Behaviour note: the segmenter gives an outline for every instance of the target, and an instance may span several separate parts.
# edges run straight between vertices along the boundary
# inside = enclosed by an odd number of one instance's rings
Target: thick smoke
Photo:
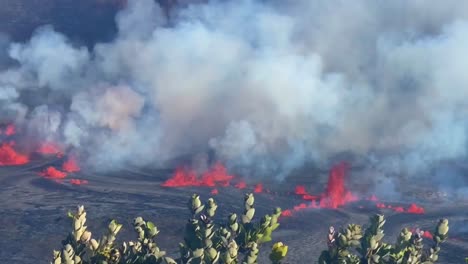
[[[245,174],[264,175],[281,178],[306,163],[325,164],[341,153],[354,153],[381,172],[415,174],[425,172],[432,165],[443,160],[465,160],[467,147],[468,76],[465,72],[468,64],[468,2],[455,0],[432,3],[417,0],[379,1],[304,0],[296,1],[214,1],[189,5],[172,12],[168,22],[159,5],[151,0],[133,0],[117,16],[118,34],[112,42],[96,44],[92,50],[76,45],[50,27],[39,28],[28,43],[8,43],[0,39],[0,57],[2,64],[7,66],[0,73],[0,109],[2,116],[23,125],[40,138],[59,141],[84,154],[90,165],[107,169],[117,165],[148,165],[161,164],[175,157],[213,150],[215,158]]]

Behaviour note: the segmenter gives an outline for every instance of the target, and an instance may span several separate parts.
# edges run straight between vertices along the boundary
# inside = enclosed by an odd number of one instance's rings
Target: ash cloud
[[[173,10],[168,21],[160,6],[151,0],[133,0],[116,17],[118,33],[113,41],[95,44],[92,50],[74,43],[50,27],[39,28],[27,43],[6,43],[6,38],[0,38],[1,57],[0,86],[1,115],[35,132],[36,137],[56,140],[82,153],[95,168],[110,169],[118,165],[162,165],[170,159],[183,155],[213,151],[216,159],[223,161],[231,168],[245,174],[283,178],[295,169],[311,162],[325,166],[340,153],[349,152],[362,157],[381,174],[400,174],[423,175],[432,165],[447,160],[465,160],[467,147],[468,78],[466,73],[468,48],[468,3],[454,0],[428,4],[424,1],[341,1],[303,0],[291,2],[279,1],[210,1],[195,4],[185,3],[183,8]]]

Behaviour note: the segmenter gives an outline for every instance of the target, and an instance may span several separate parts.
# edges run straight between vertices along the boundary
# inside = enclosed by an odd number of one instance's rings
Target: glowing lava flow
[[[70,179],[70,183],[73,185],[81,185],[88,184],[88,181],[86,180],[74,179]]]
[[[65,161],[62,165],[62,170],[66,172],[71,173],[80,171],[80,167],[79,167],[77,162],[75,158],[72,156],[70,157],[69,157],[67,161]]]
[[[413,203],[413,204],[410,205],[410,206],[407,210],[408,213],[417,214],[424,214],[425,212],[424,208],[421,207]]]
[[[0,143],[0,166],[7,166],[22,165],[29,162],[29,155],[26,155],[18,153],[15,148],[15,142],[9,138],[8,142]],[[42,177],[60,182],[70,173],[76,172],[80,170],[78,163],[75,157],[71,156],[62,164],[62,171],[52,166],[47,167],[42,171],[38,173]],[[52,154],[61,157],[63,154],[62,148],[56,144],[51,142],[47,142],[40,145],[36,152],[47,155]],[[10,124],[0,130],[0,135],[7,137],[10,137],[16,134],[16,127],[12,124]],[[86,180],[70,179],[70,184],[75,185],[82,185],[89,183]]]
[[[433,239],[433,235],[428,231],[424,231],[423,235],[422,236],[429,239]]]
[[[347,163],[340,163],[331,169],[326,190],[320,201],[320,208],[331,208],[335,209],[346,204],[350,202],[357,201],[357,197],[353,195],[350,191],[346,190],[345,184],[345,180],[348,167]]]
[[[217,185],[224,186],[224,187],[229,186],[230,182],[234,177],[235,176],[229,175],[228,176],[227,170],[222,164],[218,163],[215,164],[215,165],[211,167],[211,169],[206,172],[202,175],[200,185],[203,186],[209,186],[213,187]]]
[[[295,190],[295,194],[300,195],[306,195],[308,194],[306,190],[305,191],[305,186],[299,185],[300,186],[296,186]]]
[[[11,136],[15,134],[16,132],[16,127],[14,125],[10,124],[5,128],[5,132],[4,132],[6,136]]]
[[[357,197],[347,190],[345,186],[345,182],[348,165],[344,162],[332,167],[330,172],[325,192],[322,195],[318,196],[311,195],[306,191],[305,186],[296,186],[295,190],[295,194],[300,195],[303,200],[313,201],[309,207],[331,208],[335,209],[346,204],[350,202],[357,201]],[[316,204],[315,201],[319,201],[318,207]]]
[[[5,142],[0,144],[0,166],[14,166],[21,165],[25,164],[29,162],[29,156],[22,154],[18,153],[14,148],[15,144],[14,140],[9,142]],[[10,124],[5,127],[4,131],[0,130],[0,134],[2,134],[8,137],[12,136],[16,133],[16,129],[14,125]]]
[[[345,183],[346,173],[348,168],[345,162],[335,166],[331,169],[326,189],[324,193],[320,196],[314,196],[309,194],[304,186],[300,185],[295,187],[295,194],[301,196],[302,199],[311,201],[309,204],[303,203],[293,207],[293,209],[288,209],[283,211],[282,216],[292,216],[294,212],[310,208],[328,208],[335,209],[344,205],[350,202],[358,201],[358,198],[345,188]],[[425,209],[413,203],[406,209],[401,206],[397,206],[387,205],[379,201],[375,195],[373,195],[367,199],[365,199],[376,203],[376,207],[382,209],[390,209],[396,212],[402,213],[419,214],[425,214]]]
[[[52,166],[48,166],[44,171],[38,174],[46,178],[53,179],[64,179],[67,175],[67,173],[61,171]]]
[[[206,172],[200,177],[197,177],[196,172],[190,169],[182,167],[177,168],[173,176],[162,184],[162,186],[167,187],[177,187],[200,186],[206,186],[210,187],[221,186],[229,186],[230,182],[234,177],[234,176],[228,174],[226,169],[221,163],[216,163]]]
[[[263,191],[263,185],[261,184],[256,184],[254,188],[254,193],[262,193]]]
[[[357,197],[347,190],[345,186],[345,180],[348,167],[347,163],[341,163],[332,167],[330,172],[327,185],[324,193],[320,196],[314,196],[307,193],[304,186],[296,186],[295,191],[296,194],[301,196],[302,199],[312,201],[308,204],[302,203],[296,206],[292,209],[290,209],[283,211],[282,216],[292,216],[293,212],[303,210],[309,208],[328,208],[335,209],[346,204],[350,202],[357,201]]]
[[[419,231],[420,232],[421,232],[421,236],[424,238],[431,239],[433,239],[433,236],[431,232],[427,231],[421,231],[419,230],[415,228],[411,229],[410,232],[414,234]]]
[[[179,187],[194,186],[198,186],[198,181],[195,172],[186,168],[182,167],[178,167],[180,168],[177,168],[173,176],[162,184],[162,186],[167,187]]]
[[[413,203],[405,210],[402,206],[398,206],[386,205],[386,204],[381,202],[377,202],[376,205],[377,208],[382,209],[390,209],[396,212],[404,213],[402,212],[404,212],[412,214],[423,214],[425,213],[425,209]]]
[[[63,153],[61,147],[56,144],[52,142],[44,142],[46,143],[42,143],[37,150],[38,153],[45,155],[56,155],[59,157],[63,155]]]
[[[315,201],[320,198],[317,196],[311,195],[306,191],[305,186],[299,185],[295,187],[295,194],[301,196],[303,200],[311,201]]]
[[[234,187],[238,189],[244,189],[248,186],[247,185],[245,181],[241,181],[237,183]]]
[[[0,166],[10,166],[21,165],[25,164],[29,162],[29,156],[18,153],[13,147],[15,146],[14,142],[9,142],[11,143],[2,143],[0,146]]]
[[[305,186],[301,185],[296,186],[294,193],[302,198],[302,200],[309,201],[308,203],[302,203],[291,208],[283,211],[282,216],[292,216],[295,212],[310,208],[325,208],[336,209],[345,205],[348,203],[357,201],[359,199],[345,187],[345,182],[348,169],[348,165],[344,162],[332,167],[330,171],[328,181],[324,192],[319,195],[312,195],[308,193]],[[234,176],[228,174],[227,170],[221,163],[216,163],[207,171],[199,175],[192,169],[185,167],[181,167],[177,168],[171,178],[170,178],[160,185],[166,187],[198,187],[202,186],[209,187],[224,187],[231,186],[231,181],[234,181]],[[377,207],[383,209],[390,209],[396,212],[403,212],[417,214],[423,214],[425,209],[412,203],[408,209],[398,206],[385,205],[384,203],[378,202],[378,198],[374,195],[366,199],[376,203]],[[265,192],[269,193],[269,191],[264,189],[263,184],[259,183],[253,186],[253,193],[261,193]],[[243,189],[247,187],[246,181],[240,180],[232,187]],[[213,195],[219,194],[218,188],[214,188],[209,192]],[[68,171],[64,163],[63,170]]]

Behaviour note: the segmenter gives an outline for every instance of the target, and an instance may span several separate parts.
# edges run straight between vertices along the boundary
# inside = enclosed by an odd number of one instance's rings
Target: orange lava
[[[238,189],[244,189],[248,186],[247,185],[245,181],[241,181],[237,183],[234,187]]]
[[[217,163],[214,165],[200,177],[197,177],[196,172],[190,169],[183,167],[177,168],[173,176],[162,184],[162,186],[167,187],[176,187],[199,186],[206,186],[210,187],[221,186],[229,186],[230,182],[234,177],[228,174],[226,169],[221,163]]]
[[[44,142],[46,143],[42,143],[37,150],[38,153],[46,155],[55,155],[59,156],[63,155],[63,153],[61,147],[56,144],[52,142]]]
[[[66,177],[67,175],[67,173],[61,171],[52,166],[48,166],[44,171],[38,174],[42,176],[51,179],[62,179]]]
[[[256,184],[254,188],[254,193],[262,193],[263,191],[263,185],[261,184]]]
[[[293,215],[291,210],[289,209],[282,211],[281,216],[286,217],[291,217]]]
[[[29,157],[26,155],[21,154],[17,152],[14,148],[14,142],[9,142],[11,143],[2,143],[0,146],[0,166],[8,166],[21,165],[25,164],[29,162]]]
[[[70,179],[70,183],[73,185],[83,185],[88,184],[88,181],[86,180],[74,179]]]
[[[374,201],[374,202],[378,201],[378,198],[373,194],[372,196],[367,199],[367,200]]]
[[[69,157],[69,159],[63,163],[62,168],[63,171],[70,173],[76,172],[80,171],[80,167],[79,167],[75,157],[71,156],[73,157]]]
[[[227,174],[227,170],[221,163],[217,163],[213,166],[206,172],[202,175],[200,185],[203,186],[209,186],[213,187],[217,185],[224,186],[224,187],[229,186],[230,182],[234,177],[234,176]]]
[[[319,196],[310,195],[306,190],[305,186],[301,185],[299,185],[295,187],[295,189],[294,193],[301,196],[303,200],[310,201],[314,201],[319,199]]]
[[[332,167],[330,172],[326,189],[322,195],[318,196],[311,195],[307,193],[304,186],[296,186],[295,190],[295,194],[301,195],[301,199],[311,201],[309,204],[304,203],[294,206],[292,210],[290,209],[291,214],[283,215],[286,216],[290,216],[293,212],[303,210],[309,208],[328,208],[335,209],[344,205],[350,202],[353,202],[358,200],[356,196],[346,189],[345,182],[348,165],[344,162]]]
[[[320,201],[320,207],[325,208],[331,208],[335,209],[346,204],[350,202],[357,201],[357,197],[347,190],[345,186],[345,182],[346,174],[348,169],[348,165],[344,162],[334,166],[332,169],[331,169],[325,193]]]
[[[300,195],[306,195],[308,194],[306,190],[305,191],[305,186],[301,185],[299,185],[295,187],[295,194]]]
[[[428,231],[424,231],[423,236],[424,237],[429,239],[433,239],[433,235]]]
[[[416,205],[417,204],[411,204],[406,210],[401,206],[397,206],[387,205],[381,202],[377,202],[379,203],[376,203],[376,207],[382,209],[387,209],[385,208],[391,209],[396,212],[402,213],[404,212],[414,214],[424,214],[425,212],[424,208],[421,207]]]
[[[433,239],[433,236],[431,232],[427,231],[422,231],[422,237],[425,238],[429,239]],[[413,234],[415,233],[417,229],[415,228],[414,228],[410,230]]]
[[[5,132],[4,132],[6,136],[11,136],[15,134],[16,132],[16,128],[13,124],[9,124],[5,129]]]
[[[376,203],[376,207],[379,208],[386,208],[387,206],[383,203]]]
[[[180,167],[176,169],[176,170],[172,177],[164,182],[161,186],[168,187],[177,187],[194,186],[198,186],[198,181],[194,171],[192,171],[186,168]]]
[[[296,206],[294,206],[294,211],[297,211],[308,208],[307,204],[303,203],[300,204]]]
[[[320,198],[317,196],[306,194],[302,196],[302,199],[308,201],[315,201]]]
[[[425,212],[424,208],[421,207],[413,203],[412,203],[408,209],[407,210],[408,213],[417,214],[424,214]]]

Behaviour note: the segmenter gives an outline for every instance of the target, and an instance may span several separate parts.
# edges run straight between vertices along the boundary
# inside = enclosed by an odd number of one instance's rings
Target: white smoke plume
[[[92,50],[79,46],[51,27],[38,28],[28,43],[0,44],[7,57],[0,60],[5,67],[0,68],[0,109],[2,116],[34,129],[42,137],[57,140],[86,154],[89,164],[108,169],[118,164],[155,165],[182,155],[214,151],[215,158],[245,174],[282,178],[295,169],[307,163],[325,164],[336,155],[346,152],[361,156],[371,165],[387,173],[418,174],[439,161],[466,159],[468,119],[468,76],[466,72],[468,64],[468,2],[452,0],[430,3],[418,0],[376,1],[309,0],[289,1],[210,1],[187,5],[172,12],[168,22],[160,6],[152,0],[132,0],[117,16],[118,34],[112,42],[95,44]]]

